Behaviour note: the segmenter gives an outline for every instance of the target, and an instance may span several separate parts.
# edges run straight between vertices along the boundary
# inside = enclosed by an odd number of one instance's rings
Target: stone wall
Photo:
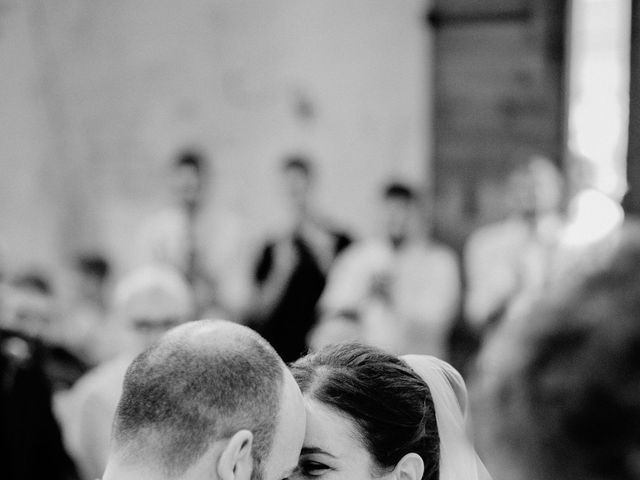
[[[202,146],[214,161],[215,200],[244,218],[249,236],[258,239],[280,216],[277,166],[282,155],[293,150],[309,151],[320,163],[319,201],[326,211],[361,235],[375,231],[377,188],[390,174],[426,183],[429,179],[430,41],[424,22],[424,0],[328,0],[316,1],[284,0],[98,0],[90,2],[79,0],[3,0],[0,4],[0,202],[0,240],[10,263],[31,262],[58,265],[79,249],[104,248],[123,269],[127,263],[127,243],[139,220],[167,202],[166,164],[178,148],[188,143]]]

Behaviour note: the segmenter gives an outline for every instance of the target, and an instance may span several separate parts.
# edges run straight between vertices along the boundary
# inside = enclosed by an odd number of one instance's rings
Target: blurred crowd
[[[130,236],[136,264],[115,279],[110,259],[98,252],[80,253],[69,269],[73,277],[73,296],[60,300],[56,278],[37,267],[2,272],[0,291],[0,447],[5,454],[1,478],[97,479],[103,474],[111,427],[125,372],[133,357],[174,326],[197,318],[225,318],[251,326],[267,339],[287,363],[307,352],[335,342],[357,341],[400,353],[426,353],[448,360],[465,374],[476,392],[479,447],[489,465],[509,474],[503,478],[559,478],[549,473],[558,463],[558,448],[590,456],[588,464],[566,462],[566,478],[634,478],[622,476],[589,477],[590,469],[640,472],[638,441],[638,359],[640,337],[635,316],[640,313],[640,232],[624,229],[621,207],[591,187],[588,170],[567,187],[555,163],[540,155],[530,155],[505,175],[509,218],[474,230],[461,253],[434,239],[424,213],[427,199],[421,186],[392,179],[379,191],[380,224],[377,235],[361,239],[316,206],[313,192],[321,173],[305,154],[285,157],[280,167],[288,221],[263,242],[259,251],[248,254],[241,222],[207,201],[211,176],[209,160],[198,151],[183,151],[169,167],[174,181],[174,202],[145,221]],[[522,438],[522,431],[531,431],[532,438]],[[629,391],[616,390],[624,382]]]

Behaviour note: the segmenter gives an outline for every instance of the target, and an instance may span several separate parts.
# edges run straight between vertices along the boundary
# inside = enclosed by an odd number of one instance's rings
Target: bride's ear
[[[399,461],[394,469],[392,477],[396,480],[421,480],[424,472],[424,463],[421,457],[415,453],[408,453]]]

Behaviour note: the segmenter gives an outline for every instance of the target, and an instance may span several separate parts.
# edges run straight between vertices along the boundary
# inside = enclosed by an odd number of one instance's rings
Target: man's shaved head
[[[269,455],[278,422],[286,368],[271,346],[257,334],[248,328],[224,321],[202,320],[185,324],[170,331],[157,343],[138,356],[128,369],[114,424],[112,452],[122,463],[132,465],[153,465],[164,478],[176,478],[193,466],[216,440],[228,438],[240,430],[249,430],[253,435],[252,453],[255,472],[262,472],[262,464]]]

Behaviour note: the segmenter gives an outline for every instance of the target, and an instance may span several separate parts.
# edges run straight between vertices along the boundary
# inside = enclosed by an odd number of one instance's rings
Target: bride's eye
[[[330,467],[324,464],[319,462],[306,460],[300,462],[299,467],[300,472],[305,476],[310,477],[319,476],[326,472]]]

